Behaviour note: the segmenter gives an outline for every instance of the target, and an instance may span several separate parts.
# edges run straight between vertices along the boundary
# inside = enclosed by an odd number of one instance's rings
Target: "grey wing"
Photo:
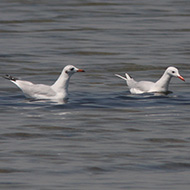
[[[50,86],[41,84],[34,84],[32,88],[30,88],[30,92],[34,93],[32,94],[47,96],[47,97],[50,96],[54,96],[56,93],[52,90]]]
[[[140,90],[141,91],[147,92],[151,90],[151,89],[154,84],[154,82],[146,81],[139,81],[141,82],[137,82],[135,85],[135,88]]]
[[[43,96],[48,97],[54,96],[56,93],[52,90],[50,86],[41,84],[34,84],[28,81],[16,80],[18,81],[14,82],[23,92],[27,97],[39,98],[43,98]]]

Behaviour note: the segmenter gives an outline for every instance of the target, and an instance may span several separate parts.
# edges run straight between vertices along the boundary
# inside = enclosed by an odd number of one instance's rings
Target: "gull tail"
[[[2,77],[8,80],[13,81],[15,82],[17,80],[19,79],[17,78],[15,78],[10,75],[6,74],[6,75]]]
[[[128,80],[132,79],[132,77],[126,73],[125,74],[126,78],[120,75],[116,74],[114,75],[122,79],[127,81]]]
[[[116,74],[114,75],[122,79],[127,81],[127,78],[124,77],[120,75]]]

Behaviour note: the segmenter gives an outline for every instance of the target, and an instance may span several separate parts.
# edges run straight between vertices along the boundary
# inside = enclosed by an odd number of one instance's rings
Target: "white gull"
[[[170,81],[172,77],[177,77],[182,80],[185,81],[183,77],[179,74],[178,69],[174,67],[168,67],[165,71],[161,78],[156,82],[144,81],[140,81],[138,82],[134,80],[131,76],[126,73],[125,72],[126,78],[120,75],[116,74],[115,74],[116,76],[121,78],[125,80],[128,86],[131,93],[134,94],[151,93],[167,93],[168,91]]]
[[[68,89],[70,77],[75,73],[78,72],[84,72],[84,70],[76,68],[76,67],[72,65],[69,65],[65,66],[60,75],[53,85],[49,86],[50,85],[38,84],[34,84],[31,82],[23,80],[18,79],[13,77],[9,75],[3,77],[9,80],[19,87],[27,98],[38,99],[42,100],[46,99],[60,102],[61,101],[66,102],[68,99]]]

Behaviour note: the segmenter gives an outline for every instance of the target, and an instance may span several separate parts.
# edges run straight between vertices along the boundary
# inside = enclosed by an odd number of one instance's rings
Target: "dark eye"
[[[175,73],[175,71],[172,71],[172,73]]]
[[[69,69],[72,71],[75,69],[73,68]]]

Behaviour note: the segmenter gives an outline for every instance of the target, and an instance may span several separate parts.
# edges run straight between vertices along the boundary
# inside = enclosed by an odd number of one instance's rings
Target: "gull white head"
[[[82,69],[79,69],[72,65],[67,65],[63,70],[63,72],[70,76],[72,76],[74,73],[79,72],[86,72]]]
[[[168,74],[172,77],[177,77],[182,80],[185,81],[185,80],[179,73],[178,69],[174,67],[168,67],[166,71],[167,73]]]
[[[67,67],[66,65],[62,71],[61,75],[59,77],[56,81],[51,87],[56,93],[56,98],[59,99],[68,99],[68,91],[69,81],[71,77],[74,73],[81,72],[86,72],[82,69],[79,69],[76,67],[72,65],[67,65]]]

